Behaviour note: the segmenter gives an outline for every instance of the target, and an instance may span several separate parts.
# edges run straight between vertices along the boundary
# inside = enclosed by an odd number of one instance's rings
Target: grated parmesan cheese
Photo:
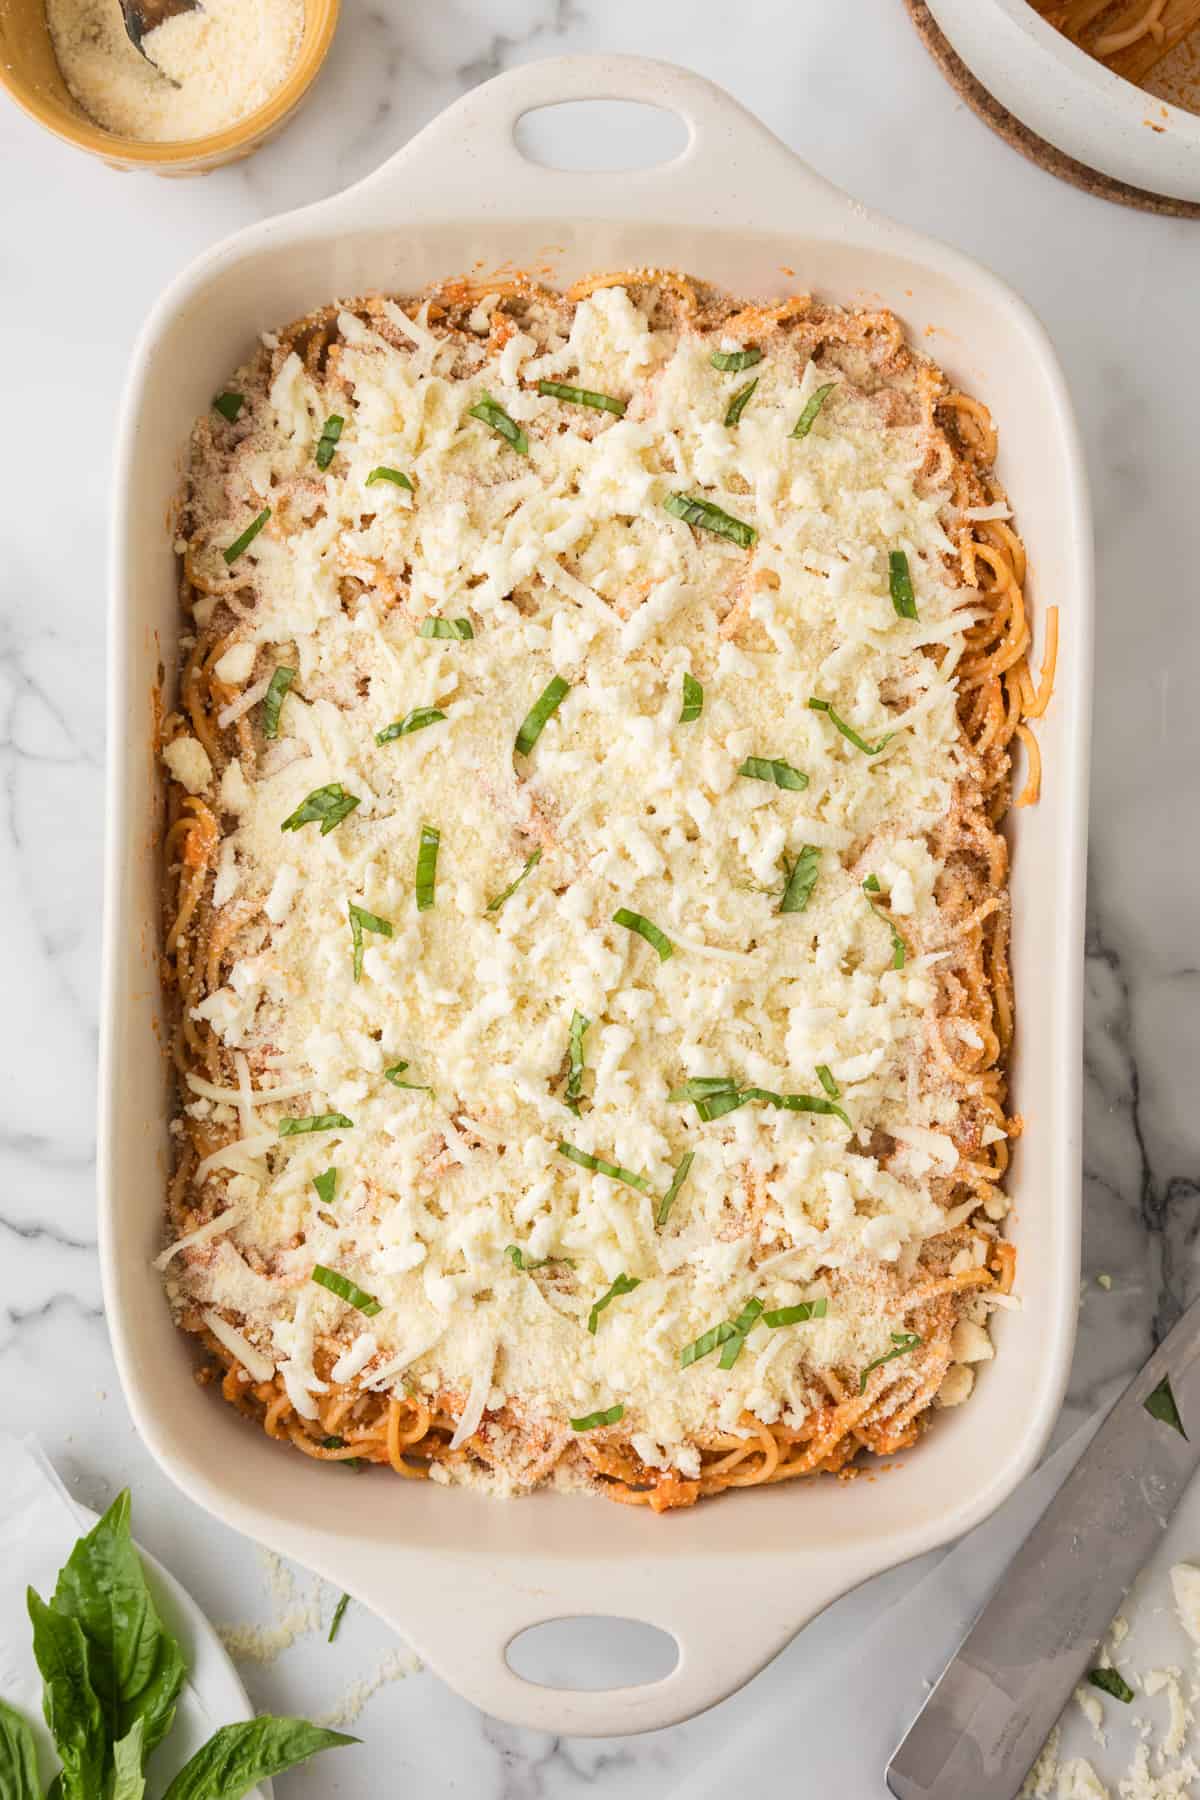
[[[71,95],[97,124],[119,135],[152,142],[189,140],[222,131],[262,107],[285,81],[299,53],[304,24],[303,0],[203,0],[203,5],[169,19],[144,35],[143,53],[134,48],[126,32],[118,0],[47,0],[47,21],[56,58]]]

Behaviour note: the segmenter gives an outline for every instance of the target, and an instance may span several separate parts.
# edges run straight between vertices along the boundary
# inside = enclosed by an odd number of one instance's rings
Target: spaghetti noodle
[[[483,289],[457,282],[429,294],[420,308],[373,299],[324,310],[272,339],[237,379],[246,409],[240,419],[198,426],[181,531],[185,639],[177,709],[164,723],[165,757],[171,771],[165,836],[164,979],[174,1015],[173,1049],[181,1089],[167,1214],[178,1245],[165,1270],[178,1320],[205,1351],[201,1377],[270,1435],[317,1460],[387,1465],[401,1477],[447,1480],[492,1472],[510,1490],[554,1480],[661,1511],[736,1487],[770,1485],[819,1471],[849,1475],[863,1450],[882,1456],[911,1445],[927,1423],[937,1395],[969,1386],[969,1364],[992,1353],[983,1329],[989,1306],[1012,1288],[1013,1248],[1000,1235],[1009,1139],[1020,1131],[1006,1111],[1006,1063],[1013,1027],[1006,846],[999,827],[1009,804],[1015,740],[1028,756],[1018,806],[1038,798],[1041,761],[1028,721],[1044,714],[1053,688],[1057,613],[1048,609],[1042,670],[1032,673],[1025,554],[993,472],[997,435],[987,410],[909,348],[894,315],[882,311],[843,312],[805,297],[741,307],[687,277],[651,271],[592,277],[561,297],[518,278]],[[386,1123],[384,1141],[424,1157],[389,1194],[384,1161],[356,1164],[351,1115],[378,1099],[368,1076],[341,1083],[313,1071],[320,1031],[289,1033],[288,909],[307,877],[281,862],[278,808],[266,827],[254,809],[259,791],[333,794],[331,748],[367,731],[366,698],[385,685],[373,659],[382,642],[422,647],[443,660],[419,729],[405,722],[391,728],[420,784],[457,705],[487,709],[521,666],[493,647],[486,684],[465,686],[468,656],[514,632],[528,666],[531,645],[637,682],[640,648],[657,644],[656,680],[666,669],[703,667],[714,732],[739,694],[762,713],[787,649],[779,610],[797,578],[789,516],[811,519],[805,579],[818,607],[834,607],[820,664],[832,684],[848,618],[835,597],[848,550],[818,548],[821,455],[846,487],[854,461],[871,463],[861,514],[874,538],[902,493],[892,528],[938,548],[917,553],[913,625],[898,651],[889,645],[889,603],[862,628],[859,656],[880,668],[878,703],[898,722],[876,747],[851,730],[836,709],[806,713],[809,766],[825,769],[842,804],[806,805],[805,830],[818,840],[820,910],[797,942],[839,961],[828,980],[870,993],[898,1047],[890,1055],[846,1055],[838,1081],[823,1063],[819,1083],[840,1098],[783,1095],[730,1081],[729,1124],[688,1125],[686,1173],[701,1142],[720,1195],[690,1199],[700,1174],[672,1186],[670,1245],[638,1194],[653,1185],[638,1169],[573,1150],[576,1169],[554,1164],[553,1138],[587,1134],[600,1118],[601,1083],[636,1111],[639,1088],[666,1094],[649,1064],[636,1085],[618,1075],[621,1051],[638,1036],[655,1037],[646,980],[674,981],[675,956],[706,972],[725,1011],[768,1028],[754,995],[739,999],[738,978],[791,920],[757,898],[763,881],[726,878],[706,898],[710,924],[730,887],[750,897],[728,902],[735,921],[754,920],[751,947],[707,944],[664,887],[657,896],[663,930],[638,913],[663,961],[633,992],[629,1008],[612,1011],[591,1093],[580,1088],[589,1018],[571,1027],[572,1087],[527,1101],[550,1133],[527,1167],[509,1104],[439,1094],[429,1043],[414,1040],[394,1066],[355,1014],[355,1051],[425,1111],[409,1126]],[[583,1360],[572,1363],[571,1386],[534,1394],[501,1378],[495,1293],[503,1270],[524,1320],[555,1348],[578,1339],[576,1358],[609,1356],[606,1370],[633,1366],[608,1348],[644,1306],[636,1335],[662,1335],[653,1295],[675,1297],[692,1270],[727,1269],[730,1317],[754,1291],[811,1318],[804,1341],[762,1324],[731,1326],[698,1377],[707,1397],[721,1380],[747,1404],[689,1401],[668,1432],[641,1388],[617,1422],[573,1431],[567,1412],[622,1397],[599,1391]],[[417,907],[453,904],[486,920],[584,892],[581,870],[591,847],[575,837],[608,753],[603,739],[595,761],[552,748],[555,730],[541,715],[519,753],[548,776],[517,767],[515,782],[482,768],[477,796],[513,836],[503,879],[466,869],[453,830],[419,869]],[[505,1259],[476,1241],[485,1209],[425,1288],[435,1326],[463,1307],[479,1316],[470,1357],[451,1366],[428,1344],[401,1342],[412,1318],[387,1300],[392,1280],[443,1242],[475,1192],[473,1181],[505,1197],[502,1237],[529,1228],[535,1252]],[[606,499],[604,523],[571,511],[570,480],[532,555],[512,527],[553,456],[582,467],[623,419],[646,500]],[[384,864],[344,864],[356,927],[352,1005],[391,978],[388,954],[421,956],[386,846]],[[363,487],[353,532],[330,516],[381,440],[379,417],[416,469],[420,444],[462,433],[455,386],[484,381],[482,474],[440,463],[447,508],[421,527],[436,490],[433,453],[416,477],[379,461],[388,486]],[[729,427],[705,426],[694,440],[656,425],[685,358],[693,395],[722,355],[761,381],[760,411],[743,413],[736,430],[758,434],[738,465]],[[473,619],[441,604],[457,579],[437,531],[474,508],[507,507],[481,553],[478,568],[491,571],[503,540],[515,561],[489,610],[483,573],[470,577]],[[930,869],[926,910],[904,898],[913,887],[873,798],[900,756],[943,801],[905,842],[913,870]],[[780,456],[766,408],[800,401],[821,382],[849,423],[824,449],[797,446],[790,489],[776,477]],[[382,1318],[337,1311],[340,1303],[311,1289],[313,1262],[330,1261],[325,1243],[362,1256],[376,1246],[362,1282],[376,1274],[382,1301],[347,1277],[336,1278]],[[744,841],[757,867],[786,830],[766,808],[790,800],[730,767]],[[344,832],[388,829],[380,779],[363,763],[351,799],[354,825],[326,821],[303,841],[319,844],[322,882]],[[624,377],[606,412],[530,399],[539,365],[584,393],[589,367]],[[664,519],[658,499],[686,477],[721,493],[721,505],[690,500],[717,539]],[[334,1145],[324,1187],[280,1173],[279,1121],[291,1117],[298,1156],[316,1156],[314,1141]],[[281,442],[329,440],[328,419],[349,472],[331,476],[282,460]],[[415,533],[403,558],[380,551],[377,518],[407,485]],[[714,599],[695,608],[698,632],[671,614],[678,602],[663,543]],[[260,703],[274,665],[295,671],[278,742],[265,737]],[[651,820],[646,832],[622,815],[653,899],[651,870],[665,866],[650,838],[659,801],[648,792],[637,814]],[[583,1273],[602,1242],[594,1287],[608,1286],[617,1255],[645,1266],[635,1279],[617,1276],[618,1301],[600,1317]],[[453,1006],[444,965],[404,974],[412,1004]],[[270,509],[254,554],[220,560],[252,506]],[[672,1167],[685,1141],[627,1129],[634,1151]],[[695,820],[707,820],[727,783],[712,773],[711,750]],[[626,334],[602,366],[586,347],[618,317]],[[624,978],[607,940],[590,950],[610,990]],[[944,688],[950,735],[944,750],[924,744]],[[377,392],[368,369],[414,367],[416,388],[381,384]],[[687,992],[660,1000],[663,1022],[689,1017]],[[622,655],[602,663],[596,632],[621,633]],[[333,587],[325,625],[314,616],[310,596]],[[485,1021],[490,1002],[473,989],[467,1018]],[[532,471],[516,440],[527,433],[542,461]],[[676,851],[700,835],[681,813]],[[613,714],[622,731],[650,742],[648,729]],[[517,717],[544,683],[527,678]],[[320,935],[302,953],[325,969]],[[802,999],[787,1044],[804,1039]],[[846,1218],[846,1182],[864,1183]],[[312,650],[320,631],[332,633],[336,649]],[[349,930],[339,980],[349,982]],[[420,1230],[396,1223],[418,1209]],[[307,1115],[286,1110],[315,1095]]]

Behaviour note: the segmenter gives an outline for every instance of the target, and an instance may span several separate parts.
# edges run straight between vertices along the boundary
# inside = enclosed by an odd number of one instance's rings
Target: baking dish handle
[[[776,198],[781,174],[804,190],[804,230],[844,235],[866,212],[802,161],[737,101],[702,76],[667,62],[625,55],[572,55],[529,63],[501,74],[467,93],[351,192],[338,198],[339,218],[344,222],[346,205],[359,197],[376,220],[380,190],[395,192],[401,199],[400,218],[440,218],[491,209],[486,196],[502,192],[505,215],[564,217],[564,193],[570,192],[568,215],[580,216],[581,190],[592,194],[597,211],[628,219],[632,213],[671,223],[711,223],[733,215],[741,227],[780,228]],[[524,114],[568,101],[638,101],[674,113],[685,125],[689,139],[678,156],[642,169],[592,172],[560,169],[527,160],[513,134]]]
[[[622,1736],[667,1727],[692,1717],[734,1693],[780,1651],[804,1625],[882,1564],[849,1565],[845,1555],[810,1556],[750,1572],[743,1560],[734,1579],[695,1554],[676,1558],[666,1546],[661,1557],[615,1560],[606,1576],[603,1606],[583,1608],[570,1597],[595,1584],[595,1568],[580,1573],[566,1562],[535,1583],[461,1557],[420,1558],[406,1551],[381,1563],[376,1555],[362,1569],[362,1602],[389,1623],[452,1688],[483,1711],[525,1728],[571,1736]],[[552,1622],[599,1617],[643,1623],[675,1638],[679,1660],[666,1676],[643,1684],[593,1690],[544,1685],[516,1673],[505,1657],[509,1647],[525,1630]],[[335,1579],[354,1592],[353,1572],[342,1562]]]

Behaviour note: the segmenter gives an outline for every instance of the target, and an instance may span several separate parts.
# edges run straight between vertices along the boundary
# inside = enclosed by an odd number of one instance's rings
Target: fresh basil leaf
[[[801,849],[794,864],[788,873],[779,909],[781,914],[802,913],[807,907],[819,875],[821,852],[819,847],[806,844]]]
[[[894,550],[889,553],[889,587],[894,609],[898,616],[915,621],[918,615],[908,559],[904,550]]]
[[[345,791],[341,783],[334,782],[312,791],[305,799],[281,824],[280,831],[298,831],[308,824],[319,822],[321,826],[321,837],[327,835],[360,804],[360,798]]]
[[[31,1727],[16,1710],[0,1699],[0,1792],[6,1800],[40,1800],[41,1791],[38,1777],[36,1745]]]
[[[711,365],[721,372],[740,372],[757,364],[763,359],[764,353],[757,345],[731,352],[719,351],[713,352],[710,357]]]
[[[820,1297],[812,1301],[801,1302],[794,1305],[767,1311],[762,1314],[763,1323],[770,1329],[775,1329],[826,1317],[828,1309],[827,1297]]]
[[[738,776],[771,783],[783,790],[802,791],[808,786],[808,776],[782,759],[770,759],[748,756],[738,770]]]
[[[468,409],[468,415],[481,421],[506,440],[517,452],[527,455],[529,451],[528,437],[524,431],[491,396],[484,393],[477,404]]]
[[[674,947],[670,939],[655,925],[641,914],[625,907],[620,907],[613,915],[613,922],[643,937],[656,951],[661,962],[673,956]]]
[[[752,549],[758,536],[756,528],[728,513],[715,503],[679,492],[671,492],[663,502],[664,510],[694,528],[707,530],[730,540],[745,549]]]
[[[693,1150],[684,1153],[675,1171],[671,1182],[658,1207],[655,1220],[656,1226],[660,1227],[666,1224],[669,1214],[688,1175],[695,1155]]]
[[[1171,1386],[1169,1377],[1165,1377],[1143,1402],[1144,1409],[1155,1419],[1170,1426],[1187,1440],[1187,1434],[1184,1429]]]
[[[651,1193],[651,1185],[647,1178],[622,1166],[580,1150],[566,1141],[558,1141],[557,1153],[580,1167],[592,1172],[596,1172],[644,1193]]]
[[[425,911],[434,907],[436,895],[436,878],[440,841],[440,830],[423,824],[420,830],[415,878],[415,891],[417,911]]]
[[[366,478],[365,486],[369,486],[381,481],[386,481],[392,484],[403,488],[411,492],[415,491],[412,481],[406,474],[387,465],[377,465]]]
[[[891,1332],[890,1335],[893,1348],[867,1365],[861,1373],[859,1395],[866,1393],[867,1379],[871,1372],[898,1357],[908,1354],[924,1342],[919,1334]]]
[[[763,1312],[764,1308],[763,1301],[753,1296],[746,1304],[739,1316],[732,1322],[733,1334],[725,1343],[719,1363],[720,1368],[727,1371],[733,1367],[741,1353],[747,1335]]]
[[[579,1112],[579,1099],[585,1067],[584,1050],[584,1039],[592,1021],[575,1008],[572,1014],[569,1030],[568,1059],[568,1076],[564,1092],[564,1102],[577,1116]]]
[[[297,670],[281,665],[274,670],[262,704],[262,725],[264,737],[268,739],[276,739],[279,734],[280,713],[283,701],[297,675]]]
[[[343,1592],[334,1610],[327,1639],[327,1643],[333,1643],[337,1636],[343,1618],[349,1604],[350,1598],[349,1593]]]
[[[354,1307],[367,1317],[376,1316],[382,1309],[380,1302],[362,1289],[348,1277],[321,1264],[315,1264],[311,1276],[312,1281]]]
[[[143,1722],[145,1756],[165,1735],[173,1721],[176,1702],[187,1674],[182,1649],[163,1624],[152,1597],[130,1529],[130,1495],[125,1489],[88,1534],[78,1541],[59,1576],[52,1602],[56,1614],[77,1620],[88,1642],[92,1679],[108,1720],[112,1739],[124,1738],[139,1719]]]
[[[264,527],[271,515],[270,507],[263,509],[236,539],[222,551],[227,566],[231,566],[245,551]]]
[[[736,427],[745,408],[752,396],[758,384],[757,376],[737,391],[730,401],[724,419],[724,425],[728,430]]]
[[[230,423],[236,422],[244,404],[244,396],[237,392],[227,391],[215,397],[212,403],[213,407]]]
[[[568,692],[570,685],[565,679],[555,674],[532,706],[521,725],[515,740],[515,753],[528,757],[549,719],[557,709]]]
[[[110,1739],[103,1708],[92,1681],[88,1643],[78,1619],[55,1611],[31,1587],[27,1591],[28,1612],[33,1626],[33,1653],[43,1680],[43,1711],[62,1764],[62,1800],[95,1800],[102,1792]]]
[[[682,705],[679,719],[679,723],[692,723],[700,717],[703,709],[704,692],[702,684],[689,672],[685,672],[682,681]]]
[[[1134,1691],[1114,1667],[1100,1667],[1090,1671],[1088,1675],[1089,1683],[1125,1704],[1131,1704],[1135,1697]]]
[[[312,1184],[324,1206],[329,1207],[333,1202],[336,1188],[337,1176],[337,1169],[332,1166],[321,1174],[312,1178]]]
[[[329,1130],[353,1129],[353,1121],[342,1113],[328,1113],[301,1117],[287,1116],[278,1121],[278,1133],[280,1137],[302,1135]]]
[[[297,1765],[323,1750],[359,1742],[357,1738],[311,1724],[303,1719],[264,1715],[249,1722],[226,1726],[217,1731],[173,1779],[162,1800],[239,1800],[256,1784]]]
[[[569,1422],[571,1429],[576,1432],[585,1432],[619,1423],[624,1416],[625,1409],[623,1403],[618,1403],[610,1408],[585,1415],[579,1418],[571,1418]],[[166,1800],[172,1800],[169,1795]]]
[[[113,1765],[113,1783],[111,1800],[144,1800],[146,1782],[142,1772],[144,1757],[144,1719],[138,1718],[125,1736],[118,1740],[112,1747]]]
[[[809,709],[824,713],[834,725],[840,734],[866,755],[871,756],[878,755],[896,734],[887,732],[875,745],[870,743],[843,720],[829,702],[814,696],[809,698],[807,704]]]
[[[318,468],[323,471],[327,470],[331,462],[344,425],[344,419],[341,415],[331,414],[326,420],[315,450],[315,460]]]
[[[487,902],[487,912],[497,912],[517,890],[542,858],[542,848],[536,848],[527,859],[521,871],[507,887]]]
[[[635,1278],[619,1273],[605,1294],[593,1303],[588,1316],[587,1327],[590,1334],[595,1335],[598,1329],[600,1313],[610,1305],[612,1301],[635,1290],[640,1284],[640,1278]]]
[[[541,379],[537,384],[537,391],[542,397],[556,398],[577,405],[611,413],[619,418],[624,416],[627,404],[618,398],[576,386]]]
[[[463,617],[451,619],[440,617],[428,616],[423,619],[419,629],[419,636],[429,639],[470,640],[474,638],[474,631],[470,619]]]
[[[814,391],[802,410],[790,435],[794,439],[803,439],[808,435],[825,401],[835,385],[831,383],[823,385]]]
[[[348,914],[352,937],[352,971],[355,984],[361,979],[364,953],[364,930],[390,939],[393,935],[392,923],[353,903],[348,903]]]

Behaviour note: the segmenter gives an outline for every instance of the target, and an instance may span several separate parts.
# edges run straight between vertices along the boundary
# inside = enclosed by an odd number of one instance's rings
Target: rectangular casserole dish
[[[1034,1463],[1058,1413],[1072,1347],[1078,1278],[1083,898],[1092,588],[1090,523],[1081,451],[1057,361],[1037,320],[1000,282],[963,256],[870,214],[815,174],[720,90],[672,66],[628,58],[573,57],[524,66],[461,99],[371,177],[343,195],[238,233],[175,280],[150,317],[134,356],[118,445],[111,576],[109,826],[100,1117],[101,1244],[110,1330],[130,1409],[147,1446],[182,1490],[219,1520],[304,1563],[390,1621],[449,1683],[487,1712],[564,1734],[628,1733],[672,1724],[729,1695],[828,1603],[873,1574],[960,1535],[997,1507]],[[263,331],[331,299],[378,288],[406,294],[454,273],[503,265],[550,269],[561,284],[592,270],[654,265],[683,269],[747,298],[811,289],[826,299],[891,305],[918,346],[936,325],[938,358],[956,383],[991,406],[1001,437],[1000,468],[1028,548],[1038,648],[1048,602],[1062,609],[1057,689],[1040,733],[1046,770],[1041,805],[1014,815],[1014,966],[1020,1022],[1012,1104],[1028,1120],[1010,1180],[1021,1308],[996,1319],[997,1352],[969,1404],[945,1416],[887,1480],[788,1484],[667,1518],[544,1492],[511,1504],[378,1475],[349,1482],[272,1444],[192,1382],[193,1349],[175,1329],[150,1261],[161,1243],[169,1100],[157,966],[159,781],[152,745],[152,695],[175,659],[178,572],[165,520],[180,477],[191,423]],[[640,1618],[675,1635],[681,1659],[661,1682],[600,1692],[560,1691],[524,1682],[504,1660],[513,1636],[546,1619],[595,1613]],[[523,114],[560,101],[601,98],[649,101],[682,117],[690,140],[675,161],[635,173],[571,173],[526,162],[512,136]]]

